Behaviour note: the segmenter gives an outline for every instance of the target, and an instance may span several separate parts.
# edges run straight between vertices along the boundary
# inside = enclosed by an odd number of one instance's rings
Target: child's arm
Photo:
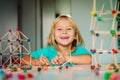
[[[77,65],[82,64],[91,64],[92,62],[92,57],[90,55],[86,54],[78,54],[80,55],[73,56],[69,57],[71,56],[65,56],[66,61],[69,61],[71,57],[71,63],[75,64],[79,64]]]
[[[42,56],[41,57],[36,59],[36,58],[33,58],[31,57],[31,63],[34,66],[50,65],[49,61],[48,60],[45,56]],[[21,63],[22,65],[30,65],[30,56],[29,55],[25,56],[22,58]],[[25,62],[25,61],[27,61]],[[26,62],[28,62],[26,63]]]
[[[22,59],[21,57],[21,64],[24,65],[30,65],[30,55],[24,55]],[[35,61],[35,59],[31,57],[31,63],[33,64]]]
[[[92,59],[90,55],[86,54],[78,54],[80,55],[72,56],[59,56],[59,55],[52,59],[52,63],[57,64],[61,64],[68,61],[74,64],[79,64],[77,65],[84,64],[91,64],[92,63]]]

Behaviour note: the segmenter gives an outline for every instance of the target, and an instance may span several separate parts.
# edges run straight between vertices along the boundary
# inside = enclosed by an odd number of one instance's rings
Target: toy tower
[[[91,17],[92,15],[91,19],[90,32],[92,36],[92,49],[90,51],[94,54],[92,55],[93,57],[93,64],[91,65],[94,65],[98,67],[100,66],[104,66],[104,64],[101,64],[100,61],[101,57],[100,59],[100,54],[108,54],[112,55],[111,59],[113,59],[112,66],[114,66],[113,68],[119,67],[116,56],[117,56],[120,51],[119,49],[118,51],[117,44],[117,39],[119,34],[120,36],[120,31],[117,30],[118,22],[119,20],[120,22],[120,17],[117,15],[120,14],[119,7],[120,1],[118,0],[93,0],[93,10],[91,12]],[[108,58],[107,55],[106,58]],[[99,1],[101,2],[98,2]]]
[[[29,62],[24,60],[24,59],[21,58],[25,55],[29,55],[30,51],[31,53],[30,43],[30,39],[26,36],[18,29],[17,28],[15,32],[13,32],[10,28],[7,33],[2,37],[0,39],[0,60],[1,58],[0,64],[1,66],[5,66],[8,65],[6,66],[10,65],[10,66],[15,64],[16,65],[21,65],[21,61],[22,59],[25,63],[30,64],[31,64],[31,58]]]

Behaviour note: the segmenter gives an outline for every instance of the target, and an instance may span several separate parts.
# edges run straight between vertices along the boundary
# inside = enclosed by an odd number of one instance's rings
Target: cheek
[[[56,31],[54,35],[55,37],[59,35],[59,32]]]
[[[69,34],[69,35],[74,36],[75,36],[75,32],[73,31],[72,30]]]
[[[74,32],[72,33],[68,35],[70,35],[72,39],[76,39],[75,33]]]
[[[58,40],[59,33],[57,32],[55,32],[54,36],[56,41],[57,38]]]

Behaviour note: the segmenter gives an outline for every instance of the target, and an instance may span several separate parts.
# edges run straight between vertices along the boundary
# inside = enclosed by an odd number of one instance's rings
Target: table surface
[[[70,67],[66,69],[64,66],[64,68],[60,70],[59,67],[46,67],[46,70],[45,68],[40,71],[37,71],[38,67],[34,67],[30,70],[27,70],[27,71],[25,74],[23,70],[19,70],[15,72],[12,72],[12,74],[13,74],[12,78],[9,80],[19,80],[18,78],[18,74],[23,74],[27,77],[26,78],[25,80],[104,80],[104,76],[106,72],[110,72],[114,73],[113,71],[109,71],[104,68],[106,67],[102,67],[99,71],[99,73],[97,76],[96,73],[92,70],[91,69],[91,65],[77,65],[79,66]],[[28,78],[26,74],[27,74],[30,73],[33,75],[33,78],[29,79]],[[6,73],[9,74],[11,73],[11,71],[9,70],[5,70]],[[0,80],[2,80],[2,76],[1,75]],[[117,73],[119,73],[118,71]]]

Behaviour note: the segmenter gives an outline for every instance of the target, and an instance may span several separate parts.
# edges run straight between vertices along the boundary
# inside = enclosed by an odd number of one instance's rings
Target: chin
[[[69,43],[65,44],[62,43],[61,45],[64,46],[69,46],[70,44]]]

